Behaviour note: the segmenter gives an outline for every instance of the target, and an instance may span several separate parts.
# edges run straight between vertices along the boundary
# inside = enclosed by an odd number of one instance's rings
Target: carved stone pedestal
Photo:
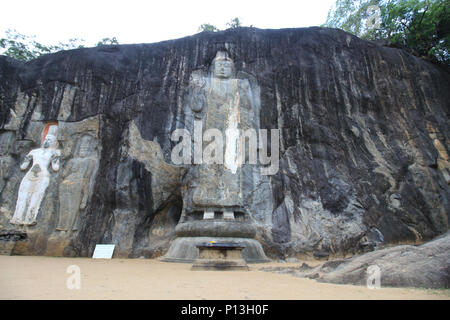
[[[192,266],[192,270],[205,270],[228,271],[248,271],[249,269],[245,261],[242,257],[242,251],[246,246],[234,243],[207,243],[205,244],[196,245],[199,250],[199,257]]]
[[[199,250],[198,246],[213,241],[220,243],[230,243],[230,242],[241,245],[244,247],[242,251],[242,258],[248,263],[263,263],[271,261],[265,255],[261,245],[256,239],[232,237],[189,237],[183,236],[185,237],[177,237],[171,244],[166,254],[159,259],[162,261],[171,262],[192,263],[199,258]]]
[[[242,257],[247,263],[262,263],[270,261],[266,256],[261,245],[255,238],[256,232],[256,228],[243,210],[239,211],[226,210],[220,211],[217,207],[213,210],[205,210],[205,212],[212,212],[213,214],[207,215],[207,219],[205,219],[205,213],[200,211],[188,214],[186,219],[178,224],[176,228],[176,233],[177,237],[171,244],[167,253],[159,260],[170,262],[176,262],[193,263],[199,256],[199,246],[212,241],[218,243],[231,243],[243,246]]]

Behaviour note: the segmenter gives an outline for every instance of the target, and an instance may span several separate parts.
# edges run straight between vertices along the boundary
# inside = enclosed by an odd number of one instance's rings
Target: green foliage
[[[380,7],[384,1],[382,0],[363,0],[359,1],[349,0],[337,0],[336,3],[329,11],[327,19],[324,25],[325,27],[338,28],[356,35],[363,38],[371,37],[367,34],[370,30],[367,27],[367,22],[371,16],[370,6],[376,6]]]
[[[243,27],[243,26],[239,18],[237,17],[235,17],[227,23],[226,24],[227,29]],[[213,25],[206,23],[204,24],[202,24],[198,29],[199,32],[208,31],[216,32],[221,30],[219,29]],[[251,25],[248,27],[253,27],[253,25]]]
[[[63,50],[68,50],[72,49],[83,48],[83,44],[84,40],[76,38],[69,39],[67,43],[62,43],[60,42],[56,45],[50,45],[48,46],[40,43],[35,40],[35,36],[27,36],[20,33],[15,30],[6,30],[6,38],[0,38],[0,54],[14,58],[18,60],[27,61],[34,59],[44,54],[57,52]],[[112,38],[104,38],[96,44],[97,46],[104,45],[110,45],[119,44],[118,40],[114,37]]]
[[[233,18],[230,22],[229,22],[225,25],[229,28],[237,28],[242,27],[242,25],[238,17]]]
[[[208,31],[215,32],[220,30],[213,25],[206,23],[201,25],[200,26],[198,29],[199,32]]]
[[[323,26],[343,29],[364,39],[373,40],[384,39],[395,45],[408,49],[413,54],[442,62],[448,65],[450,64],[450,0],[362,0],[358,1],[348,0],[337,0],[335,5],[330,10],[326,22]]]
[[[83,47],[82,43],[84,40],[76,38],[70,39],[69,38],[68,43],[60,43],[57,45],[51,45],[49,46],[39,43],[35,40],[35,36],[27,36],[20,33],[15,30],[6,30],[6,38],[0,38],[0,49],[4,49],[0,53],[2,54],[19,60],[26,61],[36,58],[44,54]]]
[[[96,46],[109,45],[118,45],[119,43],[116,37],[110,38],[106,37],[108,38],[103,38],[102,40],[98,42]]]
[[[438,1],[401,0],[396,3],[388,3],[386,7],[386,18],[383,22],[383,32],[380,33],[381,36],[390,40],[393,44],[397,44],[411,49],[413,53],[419,56],[433,57],[442,62],[450,64],[450,0]]]

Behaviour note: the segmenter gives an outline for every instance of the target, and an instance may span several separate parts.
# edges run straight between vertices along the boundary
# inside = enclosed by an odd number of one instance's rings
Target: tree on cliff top
[[[242,27],[242,23],[240,21],[238,17],[236,17],[226,24],[226,26],[229,28],[235,28]]]
[[[330,9],[326,22],[323,26],[341,29],[368,40],[377,40],[381,39],[388,40],[392,45],[401,47],[418,56],[424,57],[450,65],[450,0],[363,0],[359,1],[347,0],[337,0],[335,5]]]
[[[219,29],[213,25],[206,23],[199,26],[201,27],[198,28],[198,32],[208,31],[213,32],[219,31]]]
[[[243,26],[239,18],[237,17],[235,17],[227,23],[226,22],[226,27],[229,29],[238,28]],[[201,25],[200,26],[198,29],[199,32],[208,31],[216,32],[221,30],[216,27],[216,26],[206,23]],[[250,25],[250,27],[253,27],[253,25]]]
[[[6,30],[6,38],[0,38],[0,50],[0,54],[14,58],[18,60],[27,61],[38,57],[44,54],[65,50],[74,49],[84,46],[80,43],[84,41],[77,38],[69,39],[67,43],[60,43],[57,45],[52,45],[48,46],[40,43],[35,40],[35,36],[29,36],[21,34],[15,30]]]
[[[84,40],[76,38],[69,39],[67,43],[60,43],[57,45],[50,45],[48,46],[40,43],[35,40],[35,36],[30,36],[24,35],[14,30],[6,30],[6,38],[0,38],[0,54],[14,58],[18,60],[27,61],[34,59],[44,54],[57,52],[63,50],[68,50],[72,49],[83,48],[83,44]],[[96,46],[105,45],[119,44],[118,40],[114,37],[112,38],[104,38],[96,44],[98,45]]]
[[[118,45],[119,43],[116,37],[110,38],[106,37],[108,38],[104,38],[96,44],[96,46],[109,45]]]

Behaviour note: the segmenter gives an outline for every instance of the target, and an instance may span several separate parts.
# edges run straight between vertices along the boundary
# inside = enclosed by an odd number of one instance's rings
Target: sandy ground
[[[450,300],[450,290],[436,290],[383,288],[375,290],[360,286],[324,284],[310,279],[297,278],[290,275],[265,272],[258,269],[268,266],[286,266],[299,264],[279,264],[275,263],[250,265],[250,271],[190,271],[191,264],[179,264],[146,259],[118,259],[106,260],[83,258],[68,258],[9,256],[0,256],[0,299],[164,299],[216,299],[220,300],[237,299],[241,300],[250,299],[287,300],[296,299],[443,299]],[[78,265],[80,272],[80,289],[68,289],[66,280],[73,275],[66,272],[70,265]]]

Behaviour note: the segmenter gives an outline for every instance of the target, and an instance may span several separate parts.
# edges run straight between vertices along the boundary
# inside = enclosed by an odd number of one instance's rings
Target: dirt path
[[[281,299],[285,300],[292,299],[450,299],[449,290],[433,290],[384,288],[373,290],[360,286],[324,284],[308,279],[297,278],[290,275],[272,273],[260,271],[260,268],[270,265],[288,266],[294,264],[266,264],[250,265],[250,272],[203,271],[190,271],[191,264],[177,264],[145,259],[127,259],[97,260],[86,258],[63,258],[12,256],[0,256],[0,299],[221,299]],[[68,289],[66,283],[71,274],[67,273],[67,268],[72,265],[78,266],[81,273],[81,289]]]

